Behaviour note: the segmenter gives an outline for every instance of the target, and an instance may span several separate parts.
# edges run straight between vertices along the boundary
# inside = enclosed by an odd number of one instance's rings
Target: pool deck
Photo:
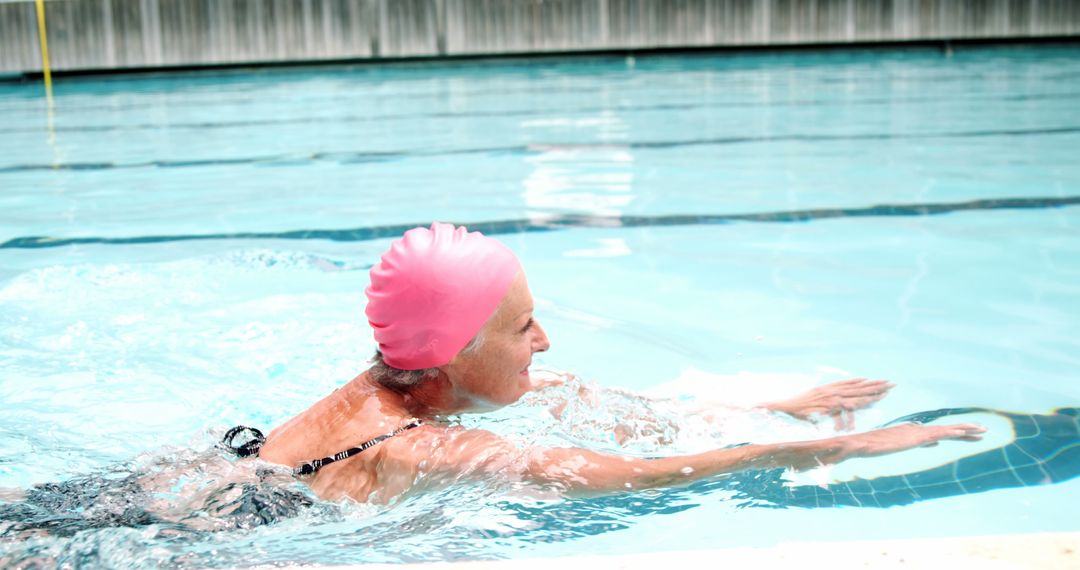
[[[334,567],[370,570],[398,570],[409,569],[432,570],[535,570],[561,567],[630,570],[645,569],[741,566],[751,568],[818,568],[834,570],[838,568],[934,568],[994,570],[1005,569],[1055,569],[1080,568],[1080,532],[898,540],[843,542],[785,542],[769,548],[743,548],[712,550],[662,552],[628,555],[522,559],[495,561],[398,565],[386,564]]]

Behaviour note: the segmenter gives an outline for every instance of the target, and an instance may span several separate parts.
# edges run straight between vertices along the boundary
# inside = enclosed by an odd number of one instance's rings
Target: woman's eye
[[[526,324],[521,330],[522,333],[526,332],[533,326],[534,322],[534,321],[531,317]]]

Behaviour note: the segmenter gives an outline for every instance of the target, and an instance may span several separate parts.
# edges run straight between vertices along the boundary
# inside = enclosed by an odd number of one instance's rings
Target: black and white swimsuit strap
[[[333,455],[301,464],[293,470],[293,475],[300,476],[313,474],[327,464],[346,459],[358,454],[388,439],[406,431],[420,426],[423,422],[417,418],[391,432],[370,439],[355,447],[347,449]],[[223,446],[240,457],[258,456],[262,446],[265,442],[265,436],[257,429],[244,426],[236,426],[227,432],[222,441]],[[237,445],[236,440],[242,436],[246,436],[243,443]]]
[[[293,470],[293,474],[297,476],[303,476],[313,474],[326,465],[331,463],[349,458],[358,454],[388,439],[406,431],[420,426],[423,422],[415,418],[413,421],[398,428],[391,432],[375,437],[355,447],[344,450],[331,456],[313,460],[300,465]]]

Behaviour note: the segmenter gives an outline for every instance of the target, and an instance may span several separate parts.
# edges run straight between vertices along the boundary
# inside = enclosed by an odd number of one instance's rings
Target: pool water
[[[194,469],[196,482],[213,478],[192,465],[229,465],[212,446],[232,424],[274,427],[362,371],[375,346],[362,313],[368,269],[402,228],[438,220],[467,223],[497,235],[520,255],[553,349],[536,360],[553,375],[573,374],[599,404],[556,419],[546,410],[561,393],[540,394],[489,417],[460,419],[526,443],[620,447],[608,435],[625,407],[655,414],[666,437],[631,441],[623,451],[643,455],[694,451],[746,441],[776,441],[829,435],[829,425],[807,425],[738,408],[848,376],[889,378],[899,385],[886,400],[856,416],[861,429],[913,412],[961,405],[1036,414],[1080,403],[1080,171],[1080,48],[1046,46],[959,50],[947,55],[931,50],[602,58],[384,67],[344,67],[59,79],[51,113],[38,85],[0,82],[0,488],[21,488],[104,473],[121,466]],[[1066,505],[1080,502],[1080,480],[962,495],[886,508],[769,508],[708,485],[598,499],[562,499],[494,480],[462,484],[383,506],[319,504],[268,526],[178,537],[152,525],[84,530],[73,535],[0,540],[0,560],[65,562],[109,567],[388,562],[646,552],[820,541],[1080,530]],[[998,415],[973,415],[992,429],[981,444],[957,443],[790,476],[806,484],[921,470],[1008,443],[1014,435]],[[701,408],[723,412],[720,427],[695,423]],[[667,399],[656,405],[629,393]]]

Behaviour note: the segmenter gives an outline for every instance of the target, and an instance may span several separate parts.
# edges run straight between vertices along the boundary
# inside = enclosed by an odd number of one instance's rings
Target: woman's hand
[[[979,441],[987,429],[979,424],[967,423],[938,426],[913,423],[906,423],[859,434],[845,436],[853,439],[854,453],[851,457],[866,457],[886,454],[917,447],[931,447],[944,440]]]
[[[939,426],[908,423],[857,434],[845,435],[817,441],[792,444],[776,444],[780,449],[767,459],[767,465],[774,467],[785,467],[797,470],[806,470],[829,464],[834,464],[851,458],[883,455],[920,447],[928,447],[936,445],[943,440],[980,441],[986,427],[970,423]]]
[[[883,398],[894,385],[884,380],[869,380],[860,378],[835,382],[814,388],[803,394],[787,400],[762,405],[767,409],[785,413],[802,420],[812,420],[815,415],[827,415],[834,418],[836,430],[854,430],[854,417],[849,412],[867,407]]]

